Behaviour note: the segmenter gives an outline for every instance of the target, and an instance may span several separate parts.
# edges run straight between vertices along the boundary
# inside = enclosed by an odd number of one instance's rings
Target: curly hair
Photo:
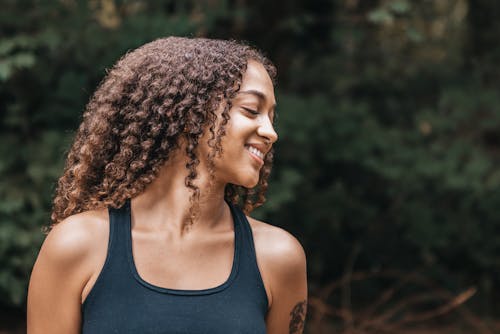
[[[275,66],[259,51],[241,42],[200,38],[167,37],[148,43],[124,55],[109,71],[89,101],[67,157],[63,174],[58,181],[53,204],[51,227],[71,215],[85,211],[109,206],[117,208],[124,204],[126,200],[140,194],[154,179],[173,151],[179,148],[179,139],[185,138],[188,174],[184,183],[191,191],[191,220],[195,217],[199,189],[193,182],[197,177],[197,167],[199,160],[195,152],[201,136],[207,127],[211,133],[208,144],[211,149],[208,160],[210,176],[213,181],[214,157],[222,154],[221,139],[225,134],[225,127],[230,117],[231,102],[238,90],[249,60],[255,60],[263,64],[274,84],[276,75]],[[225,189],[225,198],[235,204],[241,206],[246,214],[264,203],[273,157],[273,150],[266,155],[257,186],[250,189],[229,183]],[[218,127],[216,110],[221,107],[223,102],[222,120]]]

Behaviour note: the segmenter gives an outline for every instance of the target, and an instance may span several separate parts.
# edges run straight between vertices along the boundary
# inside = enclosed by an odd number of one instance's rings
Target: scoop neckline
[[[136,281],[147,288],[157,292],[178,295],[204,295],[216,293],[224,290],[230,286],[235,279],[238,273],[241,243],[241,223],[236,210],[230,202],[225,200],[229,207],[233,221],[234,241],[234,247],[232,267],[228,278],[221,284],[215,287],[203,289],[176,289],[158,286],[144,280],[139,274],[136,267],[133,255],[131,220],[131,209],[130,200],[127,200],[125,210],[126,208],[126,219],[125,226],[127,253],[129,267]]]

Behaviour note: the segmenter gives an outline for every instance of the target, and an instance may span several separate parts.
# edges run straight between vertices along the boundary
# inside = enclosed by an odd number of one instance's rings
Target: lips
[[[263,160],[265,155],[262,151],[257,148],[253,146],[246,145],[247,150],[256,155],[261,159]]]
[[[264,153],[253,146],[245,145],[246,150],[250,153],[250,155],[255,161],[259,163],[259,165],[263,165],[264,163]]]

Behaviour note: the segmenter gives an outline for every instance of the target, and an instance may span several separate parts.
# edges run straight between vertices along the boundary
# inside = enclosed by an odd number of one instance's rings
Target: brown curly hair
[[[191,203],[191,218],[195,218],[195,210],[199,189],[193,182],[197,175],[198,158],[195,152],[200,138],[206,128],[211,132],[208,144],[211,149],[209,160],[209,170],[213,179],[213,158],[222,153],[221,139],[225,134],[225,127],[230,117],[231,100],[238,91],[249,60],[255,60],[263,64],[274,83],[276,75],[275,67],[261,52],[241,42],[200,38],[167,37],[148,43],[124,55],[107,74],[89,101],[72,145],[68,153],[64,171],[58,182],[51,217],[53,226],[68,216],[88,210],[106,207],[120,207],[128,199],[140,194],[154,179],[173,151],[179,148],[179,141],[182,137],[187,143],[186,147],[188,175],[185,180],[185,185],[192,190]],[[251,189],[231,184],[226,185],[225,198],[235,204],[241,206],[246,214],[264,203],[274,152],[270,151],[266,156],[257,186]],[[217,110],[223,102],[222,121],[216,130]]]

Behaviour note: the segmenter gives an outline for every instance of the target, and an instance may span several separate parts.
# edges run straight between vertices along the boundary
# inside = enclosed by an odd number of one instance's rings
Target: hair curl
[[[249,59],[253,59],[263,64],[274,83],[276,72],[272,63],[257,50],[240,42],[199,38],[167,37],[148,43],[124,55],[110,70],[89,101],[72,145],[68,153],[63,174],[58,181],[51,218],[53,225],[71,215],[88,210],[109,206],[120,207],[128,199],[140,194],[154,179],[173,151],[179,148],[179,140],[182,136],[186,141],[186,153],[189,160],[186,166],[189,172],[185,180],[186,186],[192,190],[191,203],[191,218],[195,218],[196,199],[199,195],[199,188],[192,182],[196,179],[199,160],[195,153],[200,137],[208,126],[211,138],[207,141],[212,151],[209,157],[209,168],[213,179],[213,158],[222,153],[221,139],[225,134],[225,127],[230,117],[231,100],[239,89]],[[226,185],[225,198],[235,204],[241,205],[246,214],[264,203],[274,153],[270,151],[266,156],[257,186],[251,189],[231,184]],[[215,111],[224,102],[221,125],[216,129],[217,116]]]

